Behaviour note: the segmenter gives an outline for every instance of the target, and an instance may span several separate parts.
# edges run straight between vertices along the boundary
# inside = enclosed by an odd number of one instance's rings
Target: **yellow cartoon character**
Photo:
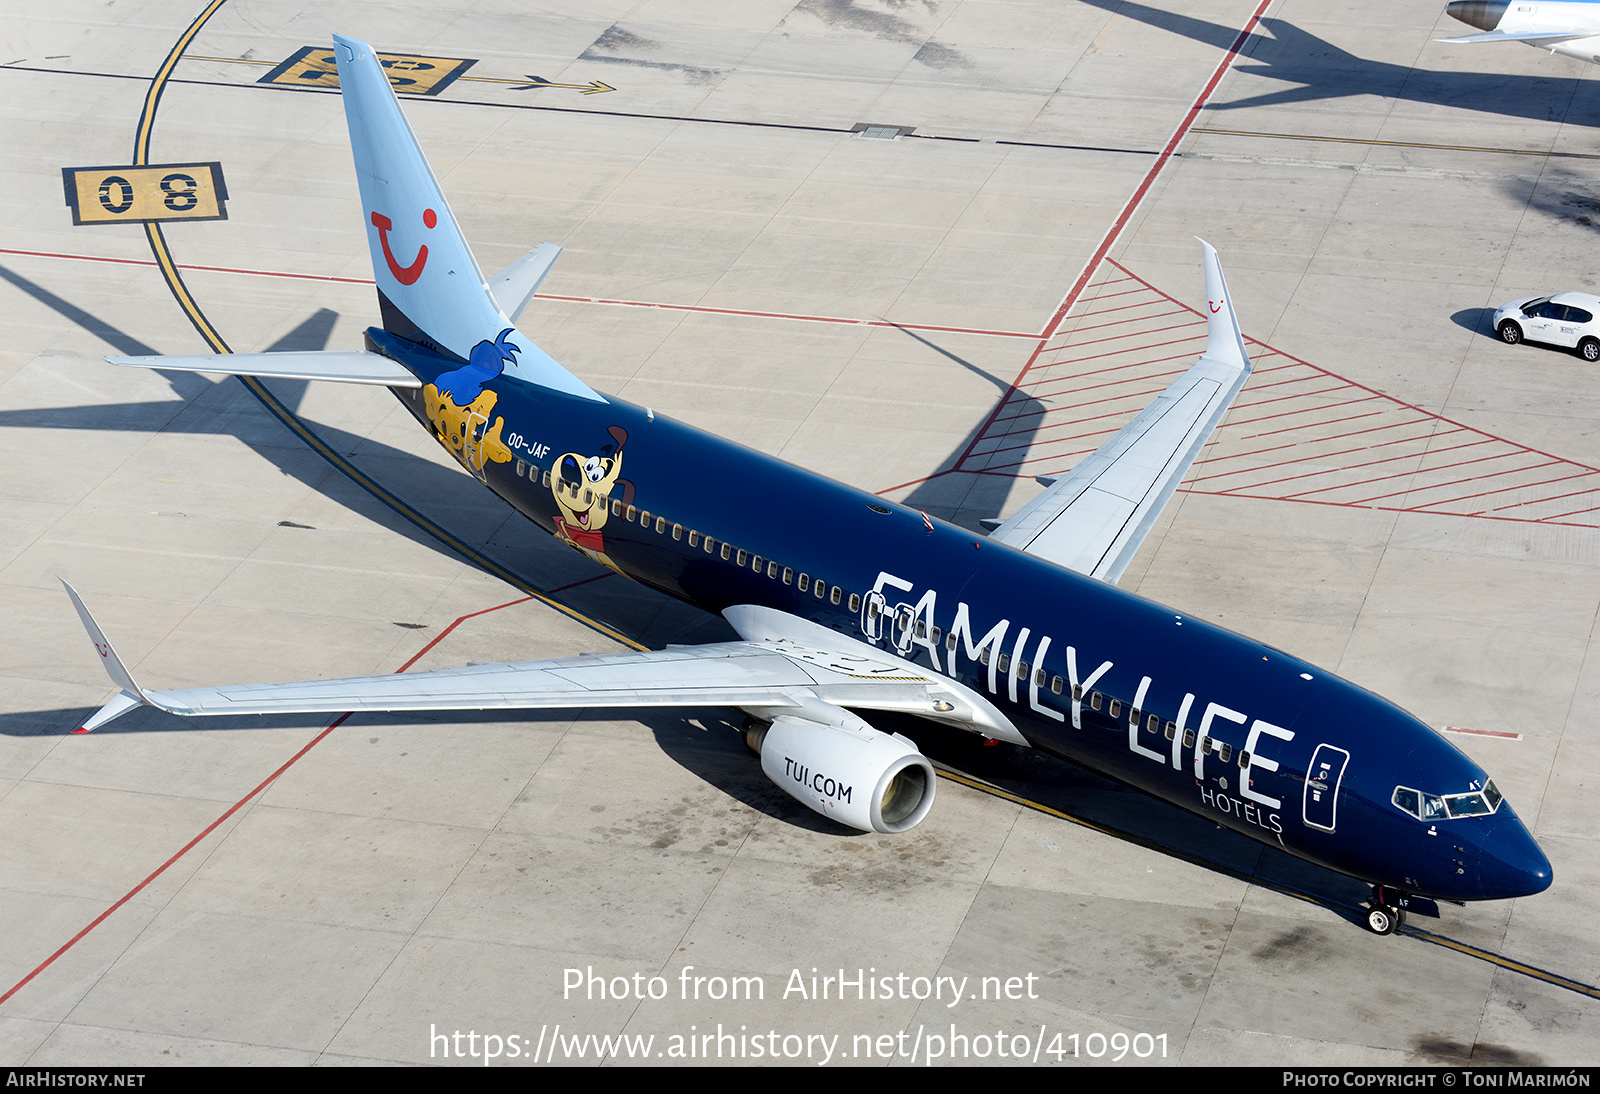
[[[512,457],[511,450],[499,439],[504,420],[498,417],[491,428],[488,421],[498,396],[484,386],[501,375],[507,362],[514,362],[521,348],[511,337],[516,330],[507,327],[492,341],[485,339],[473,346],[465,366],[441,374],[424,388],[425,411],[437,437],[467,469],[482,481],[487,481],[483,471],[487,462],[507,463]]]
[[[587,457],[575,452],[563,454],[556,463],[551,478],[551,487],[557,506],[555,522],[557,537],[612,569],[622,571],[606,556],[602,530],[610,515],[610,494],[620,480],[624,490],[622,503],[631,503],[632,483],[619,479],[622,467],[622,449],[627,439],[626,431],[614,425],[607,430],[615,443],[604,447],[599,454]]]
[[[433,383],[423,388],[425,411],[437,438],[462,464],[481,481],[485,480],[483,469],[488,462],[503,463],[511,460],[512,452],[502,441],[500,436],[505,419],[494,416],[492,427],[489,422],[498,396],[493,391],[483,390],[469,405],[457,406],[451,397],[441,394]]]

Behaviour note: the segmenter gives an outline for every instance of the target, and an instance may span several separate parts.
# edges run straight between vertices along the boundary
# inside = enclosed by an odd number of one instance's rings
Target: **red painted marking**
[[[1130,304],[1122,305],[1111,308],[1095,310],[1086,310],[1077,312],[1075,317],[1079,319],[1099,316],[1127,310],[1152,306],[1154,302],[1147,301]],[[1140,292],[1141,288],[1110,295],[1119,296]],[[1096,302],[1107,298],[1104,294],[1095,298]],[[1075,327],[1074,330],[1081,329]]]
[[[396,260],[391,250],[388,235],[393,226],[392,221],[387,217],[375,211],[371,215],[371,223],[378,229],[382,252],[389,270],[394,278],[402,285],[409,286],[416,282],[424,268],[428,257],[428,248],[426,244],[421,245],[412,263],[403,267]]]
[[[1567,498],[1581,496],[1592,495],[1597,492],[1595,487],[1585,489],[1552,496],[1544,497],[1524,502],[1517,502],[1480,512],[1496,512],[1502,510],[1538,504],[1546,504]],[[1572,512],[1582,512],[1589,511],[1589,508]],[[1573,513],[1564,513],[1556,516],[1573,515]]]
[[[1510,468],[1480,477],[1471,477],[1438,483],[1418,485],[1402,490],[1356,500],[1356,504],[1368,503],[1413,493],[1418,494],[1473,482],[1480,482],[1486,479],[1503,475],[1529,471],[1561,461],[1547,461],[1523,467]],[[1431,506],[1445,505],[1465,498],[1442,499],[1425,503]],[[1524,452],[1518,452],[1511,455],[1519,456],[1528,454]],[[1466,495],[1472,497],[1481,495]],[[1495,491],[1484,491],[1488,493]]]
[[[426,227],[432,229],[436,227],[437,219],[435,211],[431,208],[425,210],[423,214],[423,220]]]
[[[1454,467],[1466,466],[1521,455],[1521,452],[1515,450],[1429,467],[1419,467],[1412,470],[1394,472],[1364,480],[1343,483],[1310,491],[1297,495],[1289,495],[1287,500],[1329,490],[1358,487],[1400,478],[1428,475]],[[1370,466],[1402,459],[1414,459],[1425,460],[1432,456],[1451,451],[1472,447],[1478,444],[1488,443],[1487,438],[1443,449],[1409,453],[1361,464],[1349,464],[1339,468],[1337,472],[1329,471],[1313,472],[1307,474],[1322,474],[1337,473],[1365,466]],[[1274,482],[1289,481],[1300,476],[1291,476]],[[1425,486],[1417,486],[1415,490],[1429,489]],[[1258,483],[1257,487],[1271,485],[1268,483]],[[1505,472],[1494,472],[1495,476]]]
[[[1403,513],[1407,512],[1458,517],[1469,516],[1458,511],[1449,511],[1423,507],[1408,507],[1358,504],[1347,502],[1338,502],[1319,499],[1304,499],[1304,504],[1321,505],[1333,507]],[[1522,518],[1509,517],[1488,518],[1507,522],[1593,529],[1596,525],[1572,522],[1565,522],[1551,518]],[[1188,490],[1180,488],[1181,492],[1211,496],[1236,497],[1254,500],[1280,500],[1227,491]]]
[[[1038,396],[1038,387],[1051,383],[1065,384],[1059,391],[1074,391],[1079,389],[1075,383],[1082,378],[1106,376],[1123,370],[1147,365],[1162,364],[1173,361],[1191,361],[1195,358],[1192,351],[1158,358],[1142,360],[1081,373],[1071,373],[1064,375],[1046,375],[1043,379],[1013,390],[1027,391]],[[1075,364],[1088,358],[1069,361],[1057,362],[1050,366]],[[1123,350],[1096,356],[1116,356],[1130,351]],[[1141,377],[1137,376],[1131,380],[1116,380],[1110,382],[1135,382]],[[1189,366],[1185,366],[1167,374],[1180,373]]]
[[[1141,380],[1160,379],[1182,375],[1187,370],[1183,367],[1138,376],[1117,378],[1098,384],[1077,385],[1070,382],[1077,377],[1056,378],[1058,382],[1065,382],[1069,385],[1059,390],[1069,392],[1083,392],[1140,382]],[[1042,393],[1030,389],[1030,395],[1037,399],[1054,398],[1056,393]],[[1107,369],[1087,375],[1106,375],[1118,369]]]
[[[1257,392],[1266,389],[1298,383],[1302,383],[1323,378],[1320,374],[1313,373],[1308,375],[1296,376],[1280,380],[1276,380],[1266,383],[1249,385],[1252,392]],[[1259,375],[1262,370],[1258,367],[1254,372]],[[1293,366],[1281,366],[1285,369]]]
[[[1194,323],[1189,322],[1144,330],[1136,330],[1121,334],[1113,335],[1079,342],[1074,340],[1073,347],[1086,346],[1100,344],[1169,331],[1195,327]],[[1203,330],[1178,341],[1203,339],[1207,336]],[[1101,325],[1106,327],[1120,325],[1119,323]],[[1012,386],[1021,386],[1019,382]],[[1158,344],[1175,344],[1171,342]]]
[[[1434,434],[1423,434],[1412,437],[1405,437],[1333,452],[1298,456],[1292,459],[1237,469],[1217,471],[1211,474],[1197,476],[1190,480],[1191,484],[1209,479],[1261,472],[1277,467],[1291,466],[1313,460],[1331,459],[1337,456],[1355,452],[1360,452],[1396,444],[1427,442]],[[1337,438],[1313,438],[1305,441],[1267,447],[1246,452],[1214,456],[1204,462],[1207,467],[1244,456],[1291,449],[1300,450],[1312,444],[1341,439]],[[1288,481],[1293,479],[1332,472],[1328,469],[1318,469],[1270,482]]]
[[[1446,725],[1441,727],[1441,731],[1448,732],[1493,737],[1516,740],[1522,740],[1522,734],[1513,732],[1480,730]]]
[[[1465,444],[1444,449],[1427,449],[1417,452],[1406,453],[1365,463],[1345,464],[1335,469],[1319,469],[1263,482],[1254,483],[1240,489],[1259,489],[1284,482],[1320,475],[1336,474],[1362,467],[1406,459],[1426,459],[1431,456],[1441,453],[1485,443],[1489,443],[1489,439],[1482,439]],[[1259,468],[1227,472],[1223,472],[1215,476],[1204,476],[1190,481],[1191,485],[1206,478],[1223,477],[1245,473],[1252,470],[1259,471],[1275,466],[1286,466],[1305,461],[1299,460],[1282,461]],[[1366,451],[1372,448],[1421,440],[1426,441],[1432,437],[1420,438],[1402,438],[1379,445],[1347,450],[1345,452]],[[1345,486],[1355,486],[1364,485],[1382,479],[1372,479],[1361,482],[1341,484]],[[1329,459],[1345,453],[1330,453],[1323,456],[1311,457],[1318,459]],[[1427,468],[1409,473],[1415,474],[1423,474],[1439,468]],[[1323,492],[1319,490],[1304,492],[1307,494]],[[1289,495],[1294,499],[1305,495]],[[1326,487],[1327,490],[1336,489],[1340,487]]]
[[[1325,394],[1336,392],[1342,389],[1343,385],[1336,384],[1329,387],[1274,396],[1275,397],[1248,401],[1236,400],[1233,407],[1246,409],[1296,399],[1303,399]],[[1283,381],[1283,383],[1291,383],[1302,382],[1302,380]],[[1302,379],[1322,379],[1322,377],[1311,376]]]
[[[221,825],[262,792],[349,718],[354,711],[342,714],[287,760],[141,881],[78,932],[0,997],[0,1005],[7,1001],[113,914],[147,887]],[[528,596],[461,616],[421,649],[396,672],[403,673],[466,620],[534,599]],[[80,728],[75,733],[86,732]]]
[[[1095,354],[1053,362],[1046,367],[1057,367],[1065,365],[1076,365],[1087,361],[1131,352],[1127,349],[1115,349]],[[1204,335],[1200,335],[1165,341],[1138,349],[1153,349],[1195,341],[1199,338],[1203,339]],[[1154,360],[1170,360],[1194,355],[1191,352],[1166,358],[1159,358]],[[1117,367],[1134,367],[1136,363]],[[1014,384],[1012,388],[1021,388],[1021,384]]]
[[[1247,435],[1247,439],[1272,436],[1286,432],[1306,429],[1307,425],[1303,423],[1298,425],[1288,426],[1280,429]],[[1337,424],[1346,421],[1353,421],[1379,415],[1383,411],[1371,411],[1371,412],[1328,421],[1315,423],[1317,426]]]
[[[1516,490],[1527,489],[1556,482],[1569,481],[1574,478],[1584,477],[1589,472],[1581,472],[1577,474],[1561,476],[1551,479],[1540,480],[1536,482],[1519,484],[1494,490],[1465,495],[1427,503],[1435,506],[1450,505],[1504,490]],[[1542,467],[1565,461],[1552,461],[1548,463],[1533,465],[1533,467]],[[1512,472],[1497,472],[1497,476]],[[1530,467],[1519,470],[1530,470],[1534,468]],[[1535,500],[1527,504],[1536,504]]]
[[[1160,312],[1154,314],[1134,317],[1126,317],[1099,324],[1073,326],[1072,334],[1076,335],[1085,331],[1101,329],[1132,323],[1139,323],[1184,313],[1187,309],[1177,309],[1172,311]],[[1148,305],[1130,305],[1127,307],[1139,307]]]
[[[1037,333],[859,319],[815,315],[681,305],[656,302],[546,294],[537,294],[536,299],[610,306],[632,307],[836,324],[1028,339],[1038,339]],[[375,285],[372,279],[193,264],[176,264],[180,270],[364,285]],[[31,257],[151,267],[158,266],[153,260],[116,258],[90,255],[0,248],[0,253]]]
[[[1167,384],[1156,387],[1149,387],[1131,391],[1108,395],[1075,403],[1047,407],[1041,410],[1008,416],[1007,421],[1014,421],[1034,413],[1061,413],[1109,403],[1125,402],[1129,400],[1151,397],[1166,389]],[[1142,376],[1121,382],[1131,383],[1154,378]],[[1072,423],[1056,423],[1058,427],[1062,424],[1070,424],[1093,419],[1077,419]],[[1141,402],[1134,410],[1142,409],[1145,404]]]
[[[1215,456],[1207,461],[1207,466],[1229,460],[1312,444],[1344,440],[1353,437],[1418,424],[1437,424],[1431,419],[1410,419],[1364,430],[1356,430],[1334,435],[1244,451],[1237,453]],[[1409,439],[1427,439],[1425,436]],[[1379,447],[1382,445],[1369,445],[1368,447]]]
[[[1218,63],[1209,79],[1138,186],[1128,200],[1039,335],[1039,343],[1010,386],[1015,389],[1033,367],[1047,344],[1088,285],[1093,275],[1107,256],[1110,249],[1189,130],[1272,0],[1261,0]],[[994,413],[979,428],[972,441],[954,463],[957,469],[972,452],[977,441],[988,428]],[[1134,277],[1126,268],[1116,266],[1126,275]]]
[[[1358,398],[1333,403],[1319,404],[1309,407],[1266,415],[1261,417],[1228,423],[1230,427],[1240,427],[1261,422],[1278,420],[1284,418],[1367,402],[1383,397],[1375,395],[1365,395]]]
[[[1556,514],[1552,517],[1546,518],[1544,522],[1555,523],[1562,523],[1561,518],[1574,516],[1586,513],[1595,512],[1600,506],[1592,506],[1583,509]],[[1498,519],[1513,519],[1511,518],[1495,518]]]

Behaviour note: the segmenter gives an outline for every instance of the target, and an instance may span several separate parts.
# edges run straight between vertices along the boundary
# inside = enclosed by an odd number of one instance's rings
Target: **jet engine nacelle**
[[[825,724],[784,714],[775,718],[759,743],[762,768],[770,779],[798,801],[822,815],[856,829],[889,834],[910,830],[928,814],[934,800],[936,775],[931,764],[906,737],[880,732],[848,712],[839,711],[845,724]]]

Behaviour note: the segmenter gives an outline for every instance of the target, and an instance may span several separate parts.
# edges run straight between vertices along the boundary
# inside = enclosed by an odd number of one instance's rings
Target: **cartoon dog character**
[[[610,517],[611,490],[621,482],[623,489],[622,503],[631,504],[634,484],[620,478],[622,467],[622,451],[627,439],[627,432],[616,425],[607,430],[614,443],[603,447],[599,454],[588,456],[575,452],[564,453],[557,461],[551,476],[551,489],[557,505],[556,534],[560,539],[617,572],[622,572],[606,555],[602,530]]]
[[[506,328],[493,341],[483,340],[473,347],[465,366],[442,374],[423,389],[425,412],[439,441],[480,481],[485,481],[484,467],[489,462],[502,463],[512,460],[512,452],[500,438],[504,418],[495,418],[492,427],[488,424],[498,395],[484,386],[502,374],[506,362],[514,362],[520,347],[507,340],[515,328]]]

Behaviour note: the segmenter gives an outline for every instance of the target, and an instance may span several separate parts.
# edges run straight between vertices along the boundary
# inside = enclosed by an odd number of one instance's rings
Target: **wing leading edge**
[[[1217,253],[1202,239],[1208,307],[1208,343],[1200,359],[1121,430],[1067,474],[1052,481],[1046,490],[994,529],[989,537],[1080,573],[1112,583],[1118,581],[1164,507],[1236,397],[1251,371]]]

